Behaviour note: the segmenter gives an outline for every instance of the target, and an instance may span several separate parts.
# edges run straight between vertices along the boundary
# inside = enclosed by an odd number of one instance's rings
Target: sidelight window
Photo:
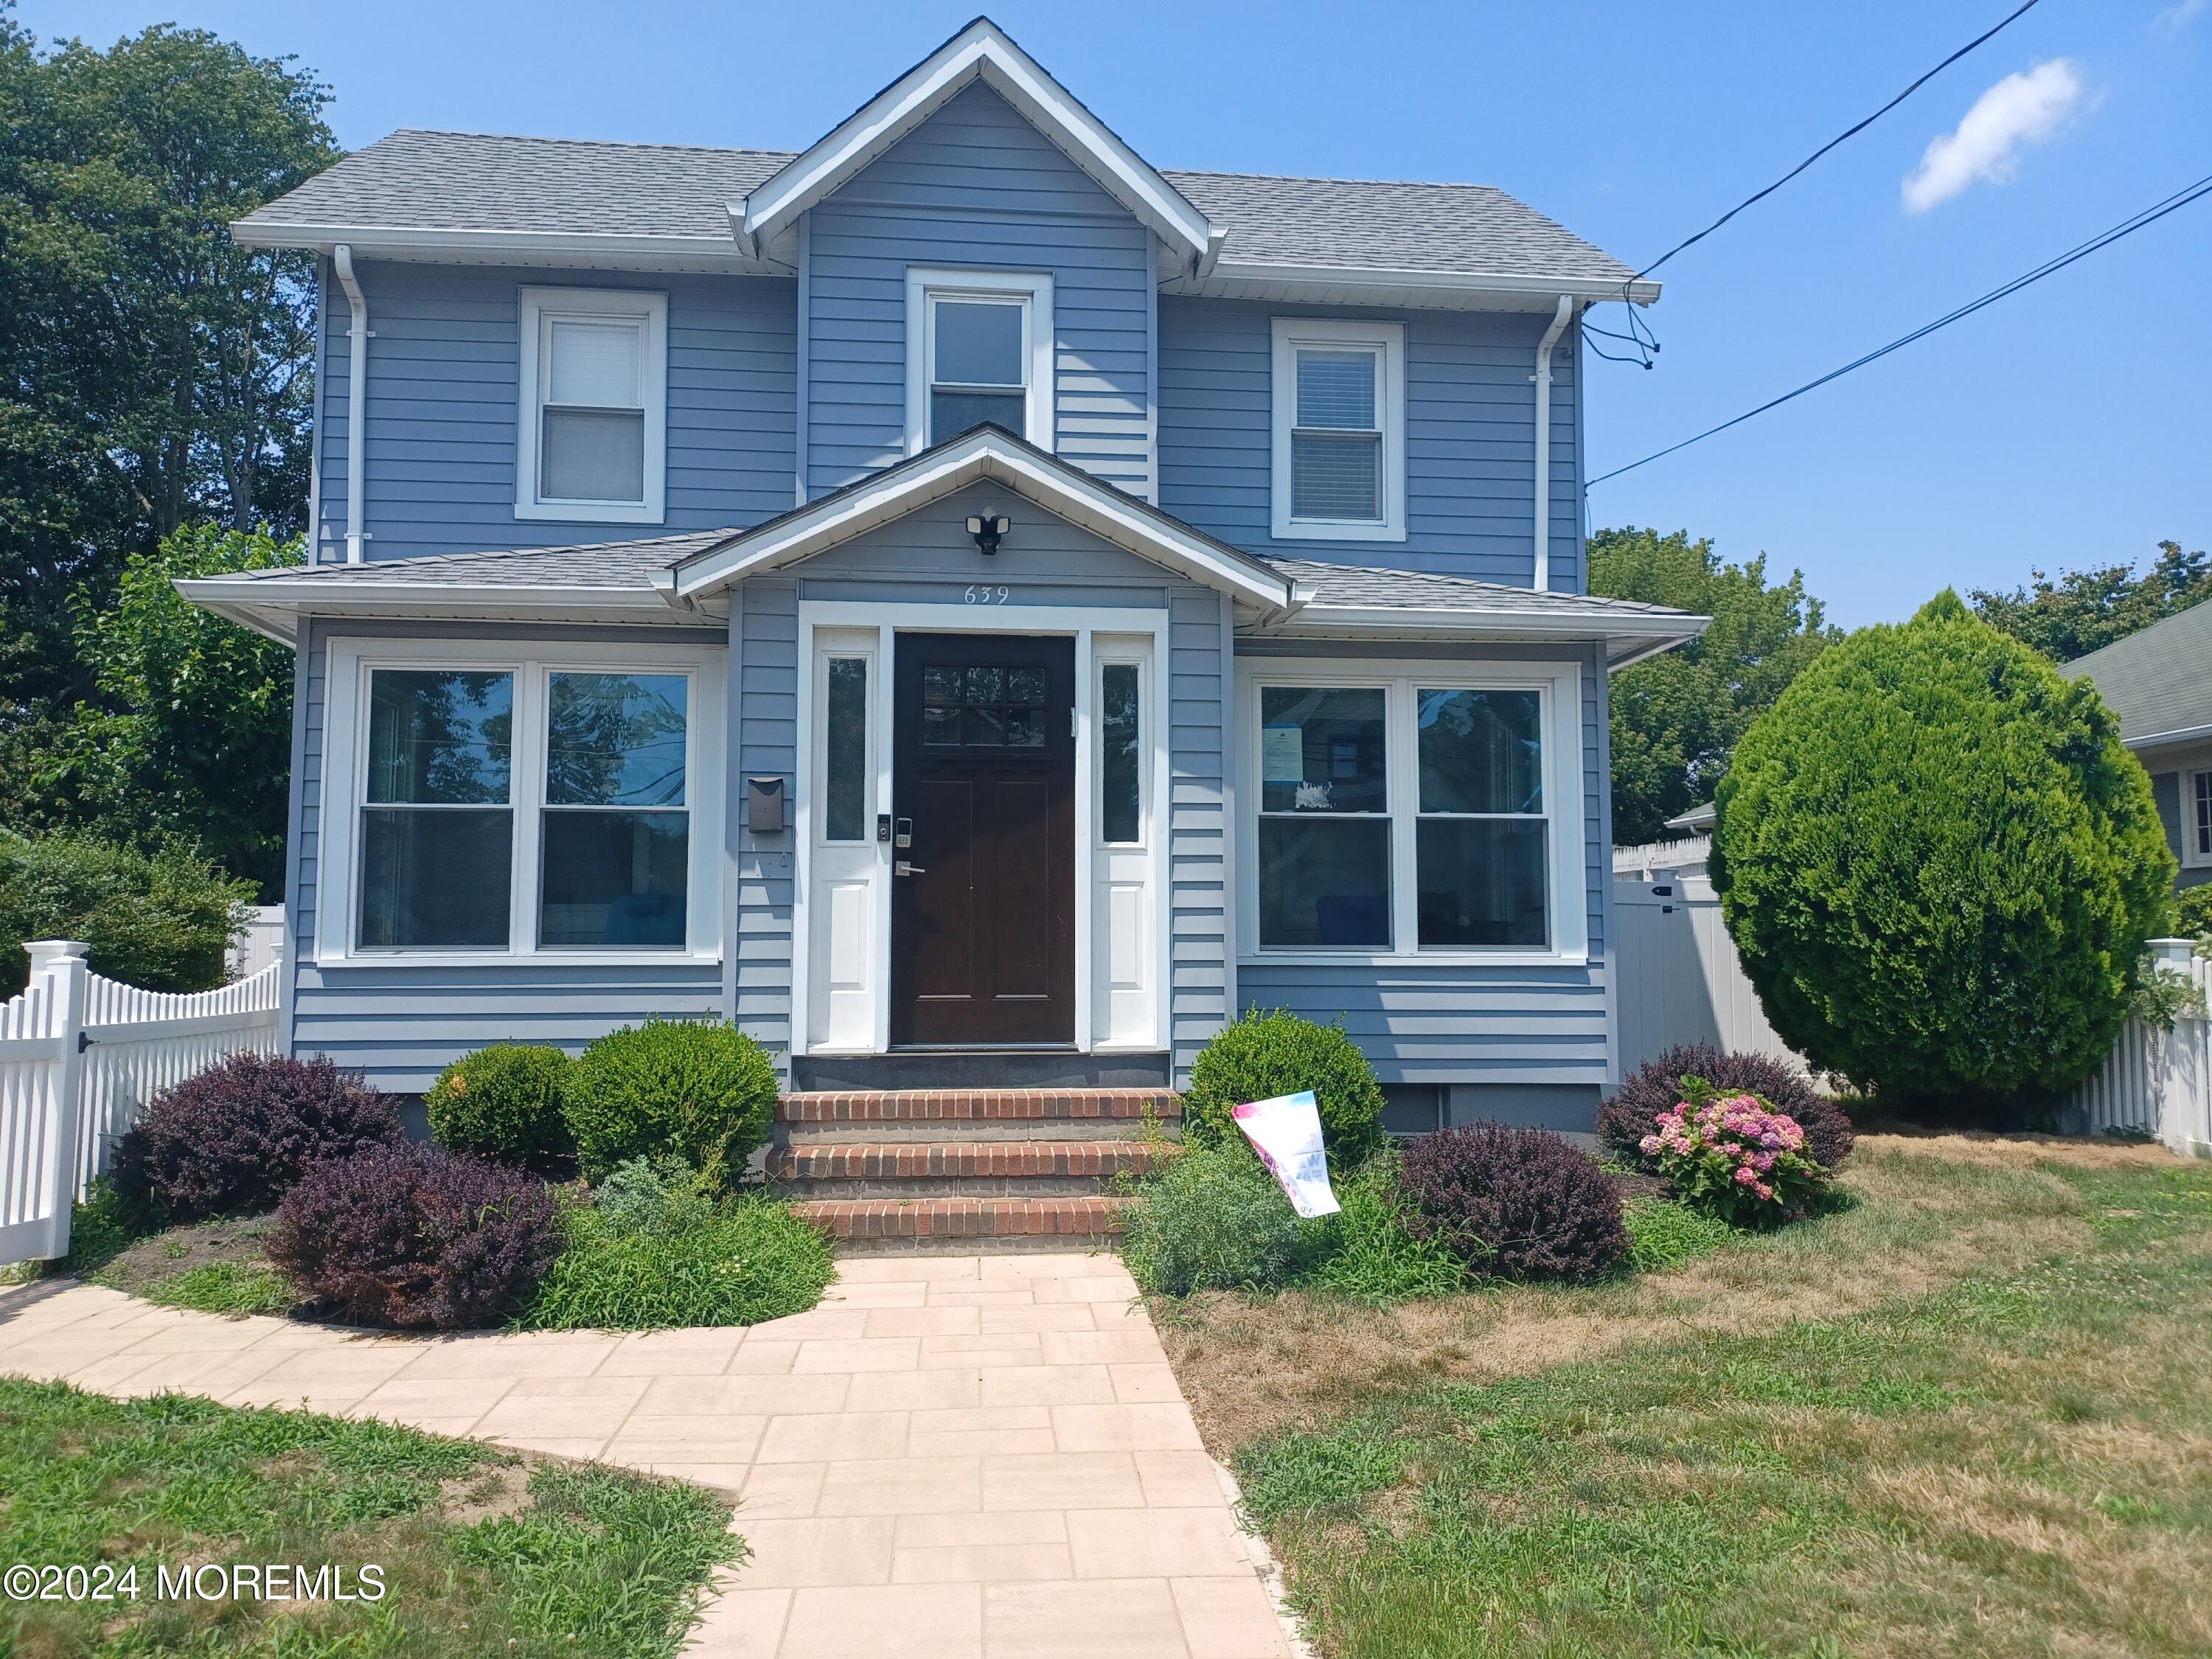
[[[1133,845],[1142,841],[1142,777],[1144,749],[1141,715],[1140,665],[1133,662],[1107,662],[1101,667],[1101,839],[1109,845]]]

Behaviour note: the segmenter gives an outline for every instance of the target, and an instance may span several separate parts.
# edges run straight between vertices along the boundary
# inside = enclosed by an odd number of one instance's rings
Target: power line
[[[2211,193],[2211,174],[2075,247],[1928,324],[1839,368],[1744,413],[1654,453],[1589,480],[1584,489],[1673,453],[1740,424],[1893,353],[2037,282]]]
[[[2026,0],[2013,12],[1917,77],[1878,109],[1824,144],[1776,180],[1735,205],[1709,225],[1674,246],[1623,283],[1622,299],[1627,303],[1631,286],[1805,172],[1819,160],[1898,106],[1941,72],[1978,48],[2033,8],[2040,0]],[[1612,361],[1641,361],[1644,368],[1650,368],[1650,355],[1658,349],[1657,342],[1638,319],[1632,303],[1627,311],[1632,331],[1627,336],[1586,326],[1584,330],[1636,345],[1639,356],[1633,359],[1591,349]]]

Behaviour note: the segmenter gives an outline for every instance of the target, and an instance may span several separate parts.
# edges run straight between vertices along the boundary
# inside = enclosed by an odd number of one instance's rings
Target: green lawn
[[[1426,1379],[1353,1395],[1338,1373],[1379,1335],[1340,1310],[1335,1339],[1306,1329],[1272,1357],[1307,1369],[1306,1387],[1276,1386],[1273,1426],[1240,1439],[1215,1401],[1208,1437],[1233,1458],[1322,1650],[1337,1659],[1463,1656],[1906,1656],[2206,1655],[2212,1645],[2212,1165],[2179,1163],[2155,1151],[1871,1137],[1849,1176],[1854,1208],[1647,1279],[1586,1293],[1509,1290],[1408,1323]],[[1266,1363],[1244,1338],[1255,1313],[1225,1304],[1193,1311],[1170,1341],[1188,1376]]]
[[[137,1595],[101,1601],[0,1601],[0,1656],[47,1659],[151,1655],[278,1659],[539,1659],[554,1655],[639,1659],[675,1655],[714,1569],[743,1556],[725,1504],[698,1488],[588,1465],[526,1462],[496,1449],[386,1425],[285,1411],[235,1410],[180,1395],[118,1402],[59,1385],[0,1381],[0,1565],[111,1566],[118,1580],[135,1565]],[[347,1589],[361,1592],[364,1565],[381,1568],[381,1599],[187,1600],[156,1595],[161,1565],[269,1564],[345,1569]]]

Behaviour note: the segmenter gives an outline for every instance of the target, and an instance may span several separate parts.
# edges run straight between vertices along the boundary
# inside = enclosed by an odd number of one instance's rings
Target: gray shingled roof
[[[2150,736],[2212,728],[2212,600],[2200,604],[2111,645],[2061,666],[2059,672],[2069,678],[2089,677],[2107,704],[2120,716],[2123,740],[2131,744]]]
[[[617,590],[648,589],[678,561],[713,548],[744,532],[734,529],[718,529],[628,541],[545,548],[432,555],[345,563],[297,566],[240,574],[256,586],[278,589],[306,580],[514,588],[600,587]]]
[[[1265,562],[1288,578],[1314,589],[1313,604],[1322,606],[1446,611],[1524,611],[1532,614],[1676,617],[1691,614],[1630,599],[1551,592],[1444,574],[1353,567],[1304,559],[1269,557]]]
[[[1213,222],[1231,228],[1222,258],[1240,262],[1627,281],[1632,270],[1512,197],[1490,185],[1323,179],[1165,170],[1164,176]]]
[[[750,532],[734,528],[585,545],[441,555],[250,572],[232,580],[274,591],[306,581],[357,584],[400,583],[433,586],[531,589],[591,587],[648,591],[678,563]],[[1677,617],[1687,614],[1636,601],[1565,593],[1539,593],[1526,588],[1435,574],[1347,567],[1310,560],[1261,557],[1260,562],[1288,579],[1310,586],[1315,605],[1405,611],[1512,612],[1588,617],[1594,622],[1624,617]]]
[[[244,225],[331,229],[420,229],[730,240],[726,205],[758,186],[791,159],[793,153],[511,137],[405,129],[377,142],[245,218]],[[1229,230],[1222,257],[1231,261],[1607,281],[1628,279],[1629,269],[1515,198],[1488,186],[1170,171],[1163,175],[1215,223]]]

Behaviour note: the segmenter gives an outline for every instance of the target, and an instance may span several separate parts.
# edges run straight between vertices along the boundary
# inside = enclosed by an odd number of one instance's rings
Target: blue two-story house
[[[181,585],[194,601],[296,646],[298,673],[290,831],[288,1040],[415,1091],[459,1054],[497,1040],[569,1044],[653,1014],[729,1016],[769,1046],[797,1086],[1167,1085],[1237,1009],[1255,1005],[1345,1021],[1389,1090],[1395,1127],[1488,1116],[1584,1128],[1611,1066],[1607,672],[1694,635],[1704,619],[1585,592],[1581,315],[1593,302],[1654,300],[1657,287],[1497,189],[1158,170],[988,21],[979,19],[801,154],[398,131],[240,222],[241,242],[315,251],[323,275],[312,563]]]

